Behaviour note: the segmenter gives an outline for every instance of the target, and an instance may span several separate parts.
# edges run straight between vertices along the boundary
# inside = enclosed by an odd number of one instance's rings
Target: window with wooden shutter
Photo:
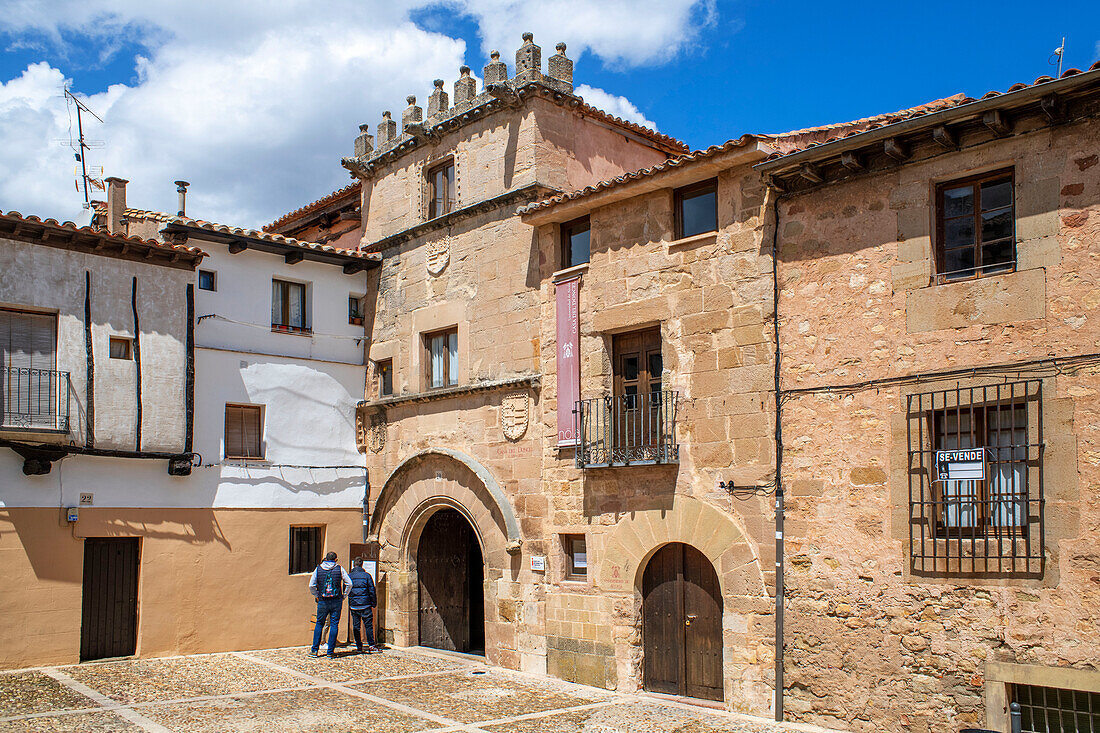
[[[262,407],[254,405],[226,405],[225,412],[225,457],[242,459],[257,458],[263,458],[262,445]]]
[[[34,313],[10,309],[0,309],[0,424],[28,428],[67,429],[68,401],[67,374],[56,372],[57,315]]]

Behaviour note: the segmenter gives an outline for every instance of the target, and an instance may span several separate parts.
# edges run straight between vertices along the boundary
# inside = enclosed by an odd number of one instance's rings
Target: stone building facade
[[[1096,257],[1100,240],[1100,174],[1095,145],[1100,136],[1100,70],[1093,70],[909,114],[906,119],[808,148],[782,151],[757,169],[778,187],[778,267],[783,429],[782,477],[787,490],[787,710],[799,719],[863,730],[951,730],[973,725],[1007,731],[1007,703],[1023,703],[1025,730],[1035,730],[1043,711],[1030,705],[1052,689],[1100,693],[1100,557],[1097,553],[1100,501],[1095,424],[1098,386]],[[951,478],[963,464],[939,450],[979,448],[977,480]]]

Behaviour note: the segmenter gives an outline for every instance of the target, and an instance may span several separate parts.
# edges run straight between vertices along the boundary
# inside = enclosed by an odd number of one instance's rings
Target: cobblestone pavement
[[[0,673],[0,731],[136,731],[192,733],[223,733],[227,731],[401,733],[424,731],[443,733],[780,733],[822,729],[724,713],[675,701],[618,693],[490,667],[474,659],[419,650],[392,650],[370,655],[344,654],[335,659],[309,657],[306,647],[168,658],[113,661]]]

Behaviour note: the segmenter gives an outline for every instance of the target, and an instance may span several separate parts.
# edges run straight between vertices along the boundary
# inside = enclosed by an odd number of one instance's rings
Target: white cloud
[[[351,181],[337,161],[349,153],[360,122],[377,123],[384,108],[399,114],[407,94],[416,93],[422,105],[436,76],[453,81],[463,61],[478,69],[485,63],[481,51],[467,55],[463,40],[424,30],[407,20],[409,11],[430,1],[380,2],[337,0],[321,6],[305,0],[262,4],[244,0],[150,3],[145,0],[107,0],[97,2],[15,0],[0,3],[8,31],[55,50],[55,62],[30,65],[21,75],[0,84],[0,197],[0,209],[86,222],[73,184],[74,152],[59,143],[75,125],[61,95],[66,39],[75,33],[94,44],[97,55],[110,55],[123,39],[142,44],[147,52],[136,60],[136,82],[118,84],[85,100],[107,123],[89,123],[86,134],[107,144],[88,157],[107,174],[129,179],[129,205],[169,211],[175,209],[175,179],[190,180],[188,214],[238,225],[257,226]],[[713,8],[696,0],[656,2],[646,11],[627,1],[581,2],[567,11],[502,0],[450,4],[477,19],[486,48],[498,43],[508,64],[524,30],[533,30],[548,57],[557,38],[569,40],[571,58],[588,48],[610,63],[628,65],[658,62],[681,50]],[[653,126],[627,99],[582,85],[577,91],[591,103],[621,117]]]
[[[612,94],[600,89],[583,84],[575,87],[575,93],[580,96],[589,104],[630,122],[634,122],[656,130],[656,124],[645,117],[643,113],[626,97]]]

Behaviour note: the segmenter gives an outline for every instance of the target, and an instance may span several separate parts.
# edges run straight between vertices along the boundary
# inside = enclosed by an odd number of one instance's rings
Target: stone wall
[[[722,589],[725,702],[730,708],[766,714],[770,707],[773,654],[774,558],[772,498],[764,493],[736,498],[716,485],[720,479],[763,488],[774,478],[772,375],[770,230],[764,215],[764,187],[750,168],[725,169],[719,176],[719,232],[677,241],[673,233],[673,188],[660,188],[591,211],[591,262],[572,271],[581,273],[580,300],[581,398],[591,398],[610,393],[612,334],[658,325],[661,332],[665,388],[678,390],[676,433],[680,447],[678,465],[576,469],[573,449],[557,449],[557,347],[554,277],[561,256],[558,224],[539,226],[539,253],[542,276],[541,361],[544,374],[542,424],[542,490],[550,504],[539,551],[552,558],[547,575],[547,660],[550,672],[571,680],[634,691],[642,686],[641,580],[648,559],[667,542],[684,542],[701,550],[715,566]],[[561,534],[585,534],[591,575],[583,584],[565,578]]]
[[[792,396],[783,409],[784,476],[787,489],[787,710],[798,719],[862,730],[952,730],[971,725],[1002,725],[1003,684],[987,680],[987,666],[1005,662],[1094,669],[1100,656],[1100,560],[1096,552],[1100,511],[1097,437],[1094,429],[1100,373],[1096,366],[1005,369],[993,375],[954,374],[948,379],[928,378],[932,372],[1093,353],[1100,334],[1100,289],[1094,261],[1100,226],[1100,171],[1094,149],[1100,127],[1094,119],[1020,134],[783,199],[779,204],[780,314],[784,389],[815,388],[924,373],[923,383],[819,391]],[[1026,378],[1042,380],[1046,543],[1043,573],[1032,578],[915,576],[910,566],[905,399],[912,392],[973,386]],[[1017,272],[949,285],[931,285],[935,183],[1002,166],[1015,169]]]

